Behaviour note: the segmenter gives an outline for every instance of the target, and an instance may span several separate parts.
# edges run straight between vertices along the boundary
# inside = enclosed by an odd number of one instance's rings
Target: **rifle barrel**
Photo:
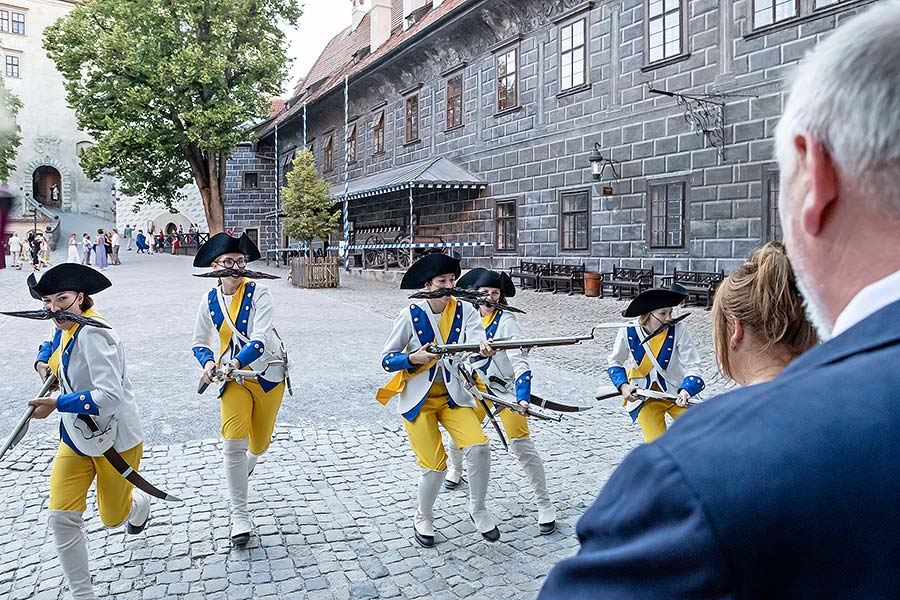
[[[15,428],[5,442],[0,452],[0,460],[4,456],[7,451],[16,445],[24,433],[24,429],[27,428],[28,423],[32,417],[35,410],[35,406],[29,406],[24,414],[17,424]],[[51,389],[56,382],[56,375],[50,374],[38,393],[37,398],[44,397]]]
[[[593,336],[577,336],[554,338],[539,338],[495,341],[490,341],[490,346],[496,350],[503,350],[542,347],[553,347],[579,344],[580,342],[593,339]],[[465,343],[463,344],[431,345],[431,351],[438,354],[449,354],[465,352],[478,352],[481,345],[472,343]]]

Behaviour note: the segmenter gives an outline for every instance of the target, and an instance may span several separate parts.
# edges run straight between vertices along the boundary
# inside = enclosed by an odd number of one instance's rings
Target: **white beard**
[[[822,343],[832,338],[834,324],[828,317],[814,290],[814,286],[807,280],[807,271],[799,253],[794,253],[790,251],[794,246],[792,242],[792,231],[790,219],[783,219],[782,224],[784,243],[788,249],[788,253],[795,275],[797,286],[804,298],[804,306],[807,317],[817,332]]]

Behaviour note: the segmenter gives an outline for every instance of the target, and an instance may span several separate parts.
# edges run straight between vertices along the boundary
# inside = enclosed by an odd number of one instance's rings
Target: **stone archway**
[[[32,197],[43,205],[58,209],[62,207],[62,193],[61,189],[62,179],[60,172],[54,167],[45,165],[37,168],[32,174]]]
[[[34,176],[38,170],[44,167],[48,167],[57,172],[59,176],[59,187],[58,191],[59,195],[59,208],[65,211],[71,210],[72,206],[72,187],[71,174],[68,168],[60,162],[49,156],[45,156],[31,161],[27,164],[25,172],[31,174],[34,182]],[[36,195],[31,197],[38,199]],[[30,192],[34,194],[33,188]],[[48,202],[44,204],[51,206]]]

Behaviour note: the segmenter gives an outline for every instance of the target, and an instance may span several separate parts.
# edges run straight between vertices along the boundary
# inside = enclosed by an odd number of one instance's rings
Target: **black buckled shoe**
[[[487,532],[482,532],[481,534],[486,541],[491,542],[496,542],[501,538],[499,529],[495,526],[493,529]]]
[[[449,479],[445,479],[443,482],[443,488],[447,490],[451,490],[451,491],[456,489],[460,486],[463,481],[462,478],[459,481],[455,482]]]
[[[249,543],[251,535],[249,532],[233,535],[231,538],[232,543],[234,546],[243,547]]]
[[[434,536],[430,536],[421,534],[414,526],[414,538],[417,543],[421,546],[425,548],[432,548],[435,544],[435,540]]]
[[[550,535],[556,531],[556,525],[555,520],[547,523],[539,523],[539,531],[540,535]]]

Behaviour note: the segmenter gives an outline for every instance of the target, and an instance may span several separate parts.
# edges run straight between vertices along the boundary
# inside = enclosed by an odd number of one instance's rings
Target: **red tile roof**
[[[428,12],[417,22],[407,30],[402,31],[402,0],[394,0],[392,14],[392,28],[399,26],[399,30],[395,29],[389,39],[373,53],[367,54],[358,63],[354,55],[370,45],[371,18],[367,14],[355,32],[351,32],[349,27],[333,38],[325,48],[308,74],[295,89],[295,96],[290,100],[291,107],[276,117],[280,125],[302,113],[303,103],[311,103],[342,85],[345,76],[353,76],[363,72],[376,61],[391,53],[408,40],[424,32],[454,10],[477,0],[445,0],[439,7]],[[274,120],[270,119],[259,126],[257,130],[262,138],[267,135],[274,129]],[[306,90],[311,86],[316,86],[311,93]],[[321,85],[315,85],[323,80]]]

